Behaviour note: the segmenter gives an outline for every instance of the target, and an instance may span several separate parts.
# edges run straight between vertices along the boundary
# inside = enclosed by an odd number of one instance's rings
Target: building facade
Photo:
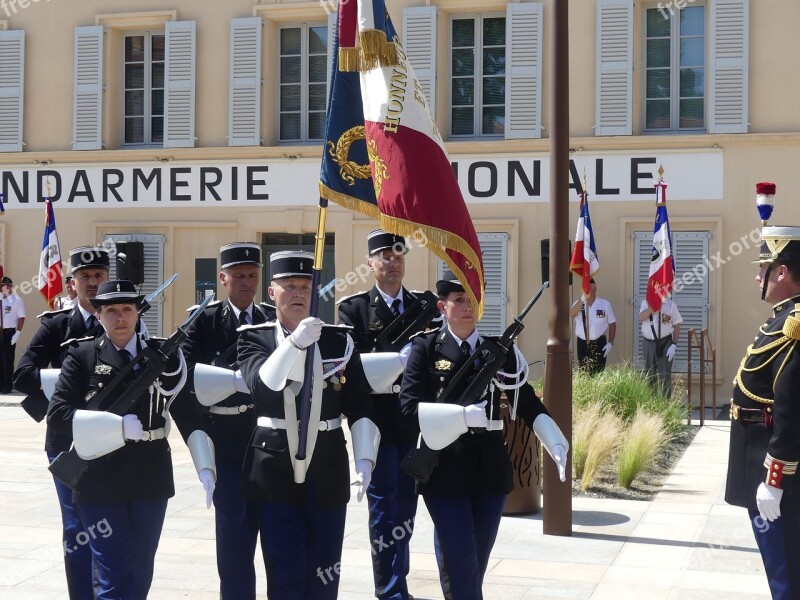
[[[32,314],[47,307],[35,289],[46,195],[53,199],[62,253],[83,243],[142,242],[145,292],[176,271],[182,276],[147,318],[152,330],[167,334],[184,318],[184,309],[210,291],[217,291],[218,247],[230,241],[252,240],[267,250],[313,244],[318,202],[317,186],[324,125],[335,5],[324,2],[215,2],[144,0],[131,3],[108,0],[1,0],[0,9],[0,184],[6,211],[0,218],[0,250],[5,273],[13,277]],[[601,269],[597,276],[601,295],[613,303],[619,324],[611,362],[639,359],[638,307],[645,290],[655,210],[653,183],[663,165],[679,282],[675,297],[688,327],[706,328],[717,349],[717,375],[725,394],[749,338],[769,308],[760,301],[754,280],[759,222],[753,204],[756,181],[777,182],[775,224],[800,224],[800,205],[793,201],[794,168],[800,158],[800,114],[793,106],[800,84],[780,63],[799,54],[800,4],[791,0],[675,0],[656,2],[625,0],[573,0],[570,4],[570,107],[572,158],[570,216],[576,222],[579,190],[586,176]],[[435,0],[425,3],[392,0],[386,4],[434,113],[483,246],[487,275],[485,331],[498,332],[525,304],[542,280],[540,261],[549,238],[550,24],[553,1]],[[329,212],[324,282],[331,282],[322,316],[333,318],[332,299],[367,289],[370,280],[365,268],[366,235],[376,224],[335,206]],[[520,343],[529,361],[545,359],[548,311],[544,302],[530,314]],[[407,281],[413,288],[431,288],[442,268],[432,254],[419,247],[408,255]],[[675,370],[686,369],[686,336],[682,336]],[[26,326],[22,341],[26,344],[35,328]]]

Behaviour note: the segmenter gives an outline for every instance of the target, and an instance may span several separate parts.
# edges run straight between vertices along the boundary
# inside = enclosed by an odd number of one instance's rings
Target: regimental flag
[[[480,245],[471,219],[423,90],[416,78],[382,0],[340,0],[334,54],[320,186],[321,197],[380,221],[380,228],[424,244],[445,262],[462,283],[479,318],[483,311],[484,277]]]
[[[653,246],[646,295],[646,301],[652,311],[656,312],[660,310],[663,301],[671,291],[674,282],[675,264],[671,246],[671,235],[666,204],[666,192],[667,184],[660,178],[655,184],[656,198],[657,203],[654,230]]]
[[[56,226],[52,203],[49,199],[45,201],[46,207],[46,219],[42,250],[40,259],[38,289],[47,301],[52,310],[55,300],[63,291],[62,278],[62,263],[57,235]]]
[[[578,221],[574,247],[569,269],[582,278],[582,288],[584,297],[588,297],[590,290],[590,280],[599,267],[599,262],[590,217],[588,202],[588,191],[584,190],[581,194],[580,213]]]

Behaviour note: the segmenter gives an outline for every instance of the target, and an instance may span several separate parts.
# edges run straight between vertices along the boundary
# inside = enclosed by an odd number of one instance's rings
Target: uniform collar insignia
[[[373,321],[375,322],[370,322],[368,325],[370,330],[374,331],[383,329],[384,325],[381,321]]]
[[[95,374],[103,375],[107,375],[111,373],[113,368],[109,365],[103,364],[98,364],[95,368]]]
[[[444,371],[451,370],[453,366],[452,362],[446,359],[442,359],[435,362],[434,366],[438,370]]]

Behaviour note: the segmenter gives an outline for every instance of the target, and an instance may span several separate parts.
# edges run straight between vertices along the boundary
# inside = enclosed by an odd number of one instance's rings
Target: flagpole
[[[589,336],[588,313],[589,313],[587,306],[588,302],[588,296],[582,287],[583,305],[582,304],[583,315],[583,319],[586,347],[588,353],[590,337]],[[582,204],[581,208],[583,208],[583,204],[588,203],[587,179],[585,169],[584,170],[582,200]],[[584,273],[584,279],[586,279],[587,275],[591,278],[591,269],[589,274]],[[588,205],[587,207],[587,214],[588,212]],[[584,229],[586,225],[584,222]]]
[[[550,147],[551,167],[550,224],[553,246],[550,273],[551,284],[549,330],[544,388],[545,402],[550,413],[568,440],[572,439],[572,383],[569,316],[570,303],[568,281],[569,259],[568,255],[569,139],[569,69],[568,0],[560,0],[552,3],[551,18],[552,43],[551,48],[553,81],[550,99],[550,118],[551,126]],[[544,461],[544,477],[543,532],[549,535],[571,536],[572,530],[572,473],[571,452],[567,453],[566,482],[561,482],[554,461]]]
[[[307,449],[308,431],[311,409],[311,396],[313,385],[314,356],[316,344],[311,344],[307,349],[304,377],[300,393],[300,408],[298,446],[296,457],[296,469],[298,464],[306,459]],[[315,241],[314,260],[311,285],[312,292],[309,307],[309,316],[318,317],[319,301],[319,295],[317,291],[320,285],[324,251],[326,222],[328,201],[320,197],[318,215],[318,221]]]

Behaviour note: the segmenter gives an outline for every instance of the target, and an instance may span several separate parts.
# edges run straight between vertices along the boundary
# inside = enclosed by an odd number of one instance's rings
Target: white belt
[[[230,407],[222,406],[209,406],[209,413],[221,415],[237,415],[245,412],[250,409],[254,408],[254,404],[249,404],[245,405],[242,405]]]
[[[166,432],[164,427],[159,428],[151,430],[144,430],[142,436],[141,441],[154,441],[166,438]]]
[[[276,429],[286,429],[286,423],[285,419],[266,417],[258,417],[257,422],[257,426],[262,427]],[[328,431],[337,429],[342,427],[342,416],[324,421],[320,421],[318,425],[318,431]]]
[[[487,427],[487,431],[498,431],[503,430],[504,423],[503,420],[489,420]]]

